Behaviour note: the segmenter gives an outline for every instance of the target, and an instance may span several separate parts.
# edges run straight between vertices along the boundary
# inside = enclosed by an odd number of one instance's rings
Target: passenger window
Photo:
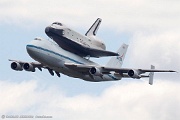
[[[41,41],[41,38],[36,38],[33,40],[37,40]]]

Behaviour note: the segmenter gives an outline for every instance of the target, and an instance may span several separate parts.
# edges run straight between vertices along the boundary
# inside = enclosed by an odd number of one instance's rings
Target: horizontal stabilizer
[[[152,85],[153,85],[154,72],[150,72],[149,77],[149,84]],[[151,69],[155,69],[155,66],[151,65]]]

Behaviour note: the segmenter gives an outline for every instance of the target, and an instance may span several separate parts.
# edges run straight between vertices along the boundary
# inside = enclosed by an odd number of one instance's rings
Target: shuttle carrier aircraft
[[[57,37],[57,39],[53,41],[40,38],[36,38],[29,43],[26,47],[28,53],[30,57],[34,59],[37,62],[27,62],[16,60],[10,60],[8,61],[12,61],[11,66],[12,70],[20,71],[24,70],[26,71],[35,72],[37,68],[38,69],[42,72],[42,68],[47,69],[53,77],[55,73],[58,77],[60,77],[60,73],[67,75],[71,77],[78,78],[82,79],[86,81],[96,82],[107,81],[115,81],[120,80],[123,78],[133,78],[138,79],[146,77],[149,77],[149,84],[153,85],[153,80],[154,72],[174,72],[176,71],[170,70],[156,70],[154,66],[152,65],[151,64],[151,69],[143,69],[121,68],[127,51],[128,45],[124,44],[118,49],[116,53],[104,51],[105,45],[100,43],[100,42],[91,46],[86,47],[90,49],[90,54],[86,51],[81,54],[79,53],[82,51],[78,51],[74,52],[72,51],[77,48],[76,47],[74,48],[73,47],[79,44],[81,44],[76,41],[71,40],[71,42],[64,43],[64,39],[62,43],[57,41],[61,41],[61,37]],[[104,57],[106,53],[108,57],[110,53],[112,55],[113,55],[106,65],[103,66],[91,61],[84,56],[89,55],[91,56],[89,57],[100,57],[100,52],[104,52]],[[86,36],[91,35],[92,26],[89,31],[85,34],[88,35]],[[85,45],[82,45],[80,49],[86,49]],[[92,32],[94,36],[98,28],[96,28],[96,30]],[[98,54],[95,53],[96,50],[100,50]],[[101,23],[97,23],[99,19],[93,24],[99,24]],[[64,48],[68,44],[69,48]],[[149,72],[149,75],[144,73]],[[81,39],[86,39],[86,38],[87,37],[83,38]],[[88,41],[90,39],[88,38],[87,38]],[[92,39],[90,40],[94,42]],[[68,49],[71,48],[72,47],[73,49]],[[70,43],[72,42],[73,44]],[[73,43],[76,42],[75,44]],[[116,55],[118,56],[113,56]]]

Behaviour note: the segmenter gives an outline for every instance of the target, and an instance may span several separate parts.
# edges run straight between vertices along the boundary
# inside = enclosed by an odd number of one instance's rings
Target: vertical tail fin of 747
[[[122,65],[127,51],[128,47],[128,45],[124,44],[118,49],[117,54],[118,52],[119,56],[114,56],[110,59],[106,65],[108,67],[120,68]]]

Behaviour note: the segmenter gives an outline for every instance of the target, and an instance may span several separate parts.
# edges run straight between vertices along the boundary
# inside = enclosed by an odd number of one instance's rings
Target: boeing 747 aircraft
[[[42,68],[47,69],[51,75],[53,75],[54,77],[55,72],[57,76],[60,77],[60,73],[62,73],[71,77],[78,78],[88,81],[94,82],[109,81],[115,81],[120,80],[125,77],[126,78],[134,78],[138,79],[146,77],[149,77],[149,84],[153,85],[153,78],[154,72],[174,72],[176,71],[168,70],[157,70],[153,69],[156,67],[152,66],[151,65],[151,69],[139,69],[125,68],[121,68],[122,65],[125,57],[128,46],[128,45],[124,44],[117,50],[118,56],[113,56],[107,64],[107,65],[103,66],[96,63],[78,55],[63,49],[56,43],[53,41],[47,40],[40,38],[36,38],[32,41],[26,46],[29,56],[33,58],[33,59],[38,62],[26,62],[15,60],[9,60],[12,61],[11,66],[12,69],[18,71],[27,70],[25,71],[35,72],[37,68],[42,71]],[[146,71],[151,73],[149,75],[145,75]]]
[[[91,57],[95,57],[112,56],[118,56],[118,54],[114,52],[108,51],[106,51],[106,47],[104,43],[96,37],[96,34],[101,23],[102,19],[98,18],[90,28],[85,35],[81,35],[81,34],[69,28],[63,24],[59,22],[55,22],[50,25],[51,26],[46,27],[45,32],[48,36],[54,40],[60,47],[68,51],[78,55],[82,57],[86,57],[87,56]]]

